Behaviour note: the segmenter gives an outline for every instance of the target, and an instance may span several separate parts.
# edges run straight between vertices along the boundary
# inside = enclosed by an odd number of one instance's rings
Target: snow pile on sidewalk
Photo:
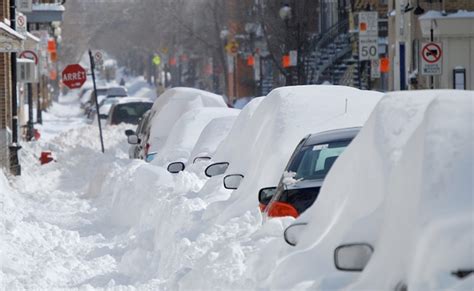
[[[418,91],[415,96],[413,92],[399,92],[388,94],[379,104],[361,132],[336,162],[326,179],[316,203],[296,221],[310,223],[302,232],[296,247],[284,249],[280,262],[268,281],[267,286],[273,289],[339,289],[356,280],[360,272],[343,272],[336,269],[334,261],[334,251],[339,245],[364,242],[374,246],[375,252],[367,268],[360,277],[361,282],[348,288],[353,290],[368,289],[384,290],[393,288],[400,281],[408,284],[408,289],[429,290],[449,287],[444,283],[457,281],[449,272],[462,268],[472,268],[473,257],[465,256],[473,251],[473,240],[462,233],[472,227],[472,222],[465,223],[465,215],[472,215],[472,163],[473,131],[472,124],[473,104],[472,93],[459,91]],[[450,243],[451,237],[456,237],[458,250]],[[451,230],[446,229],[448,225],[454,225]],[[437,242],[429,242],[428,236]]]

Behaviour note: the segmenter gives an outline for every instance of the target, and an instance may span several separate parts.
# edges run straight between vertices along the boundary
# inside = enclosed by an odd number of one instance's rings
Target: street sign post
[[[96,111],[98,123],[100,140],[101,144],[101,150],[103,154],[105,152],[101,122],[100,113],[98,101],[97,90],[95,75],[95,66],[94,57],[91,50],[89,50],[89,55],[90,65],[93,83],[94,93],[94,98],[96,107]]]
[[[94,52],[94,60],[96,65],[101,65],[99,66],[103,65],[103,55],[102,51],[99,50]]]
[[[374,11],[368,12],[359,12],[359,61],[372,60],[379,60],[378,47],[378,13]]]
[[[34,51],[30,50],[26,50],[22,52],[19,55],[20,58],[25,58],[33,60],[35,63],[35,65],[39,65],[38,64],[39,59],[37,55]]]
[[[64,85],[71,89],[76,89],[82,87],[82,86],[85,82],[87,78],[87,76],[86,72],[84,68],[78,64],[71,64],[73,65],[69,65],[63,70],[62,75],[62,80]]]
[[[25,36],[26,36],[27,32],[27,17],[23,14],[18,12],[16,16],[16,31],[21,34]]]
[[[421,74],[429,76],[438,75],[442,75],[442,54],[443,56],[442,47],[442,42],[428,42],[426,43],[422,43],[421,56]]]
[[[380,61],[380,60],[376,59],[378,60],[372,60],[371,63],[371,71],[370,69],[371,75],[371,79],[376,79],[381,78]]]

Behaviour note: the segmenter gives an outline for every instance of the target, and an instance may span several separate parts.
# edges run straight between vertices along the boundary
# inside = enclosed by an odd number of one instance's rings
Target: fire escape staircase
[[[327,81],[333,84],[343,85],[366,88],[368,80],[364,74],[360,74],[361,70],[358,66],[358,56],[352,54],[352,44],[357,42],[356,34],[349,34],[349,23],[348,19],[344,19],[335,24],[317,38],[310,47],[308,56],[305,61],[306,72],[308,72],[308,84],[320,84]]]

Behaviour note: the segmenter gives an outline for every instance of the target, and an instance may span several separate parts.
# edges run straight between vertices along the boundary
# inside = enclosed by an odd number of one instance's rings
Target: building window
[[[466,69],[464,68],[455,68],[453,71],[453,89],[464,90],[466,90]]]

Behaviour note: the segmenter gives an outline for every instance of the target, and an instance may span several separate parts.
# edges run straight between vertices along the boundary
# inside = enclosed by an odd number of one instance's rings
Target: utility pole
[[[17,96],[17,55],[14,51],[11,54],[11,97],[12,106],[11,104],[12,116],[12,142],[9,147],[10,153],[10,170],[12,174],[17,176],[21,175],[21,168],[18,157],[18,152],[21,148],[18,141],[18,119]],[[10,18],[11,28],[16,31],[16,9],[15,0],[10,0]]]

